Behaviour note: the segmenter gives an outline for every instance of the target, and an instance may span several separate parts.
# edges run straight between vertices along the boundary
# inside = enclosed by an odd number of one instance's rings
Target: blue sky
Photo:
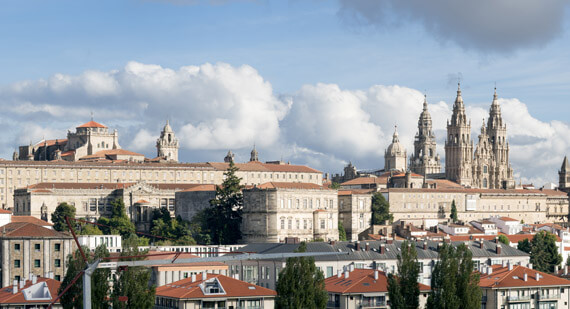
[[[545,1],[538,7],[531,1],[483,1],[476,7],[466,1],[435,0],[428,6],[420,0],[403,1],[230,1],[20,1],[5,3],[0,13],[0,104],[6,112],[0,118],[5,134],[0,139],[3,157],[9,157],[17,144],[65,135],[65,131],[87,120],[92,110],[97,120],[120,130],[122,145],[153,157],[154,141],[165,118],[170,118],[181,139],[183,161],[218,161],[230,147],[245,161],[254,142],[259,146],[263,160],[283,158],[296,163],[309,164],[327,172],[339,172],[349,159],[363,169],[383,167],[383,150],[390,141],[394,123],[402,129],[401,138],[410,154],[423,91],[427,93],[438,141],[443,141],[445,122],[454,98],[457,79],[461,76],[464,100],[470,109],[475,134],[491,101],[494,84],[506,105],[504,112],[514,109],[508,121],[513,144],[511,160],[519,177],[536,183],[556,180],[556,171],[570,147],[566,140],[570,74],[569,40],[568,1]],[[194,65],[200,73],[187,80],[180,68]],[[239,132],[236,139],[215,131],[226,123],[229,131]],[[64,92],[57,92],[53,79],[66,81]],[[544,157],[540,163],[528,162],[529,154]],[[170,71],[178,72],[175,85],[164,86],[171,81]],[[114,85],[112,92],[92,85]],[[154,74],[141,80],[140,70]],[[360,122],[366,124],[356,128],[349,122]],[[216,114],[220,107],[227,108],[227,113]],[[150,91],[165,86],[159,94]],[[213,65],[211,73],[204,64]],[[178,91],[181,86],[191,90]]]

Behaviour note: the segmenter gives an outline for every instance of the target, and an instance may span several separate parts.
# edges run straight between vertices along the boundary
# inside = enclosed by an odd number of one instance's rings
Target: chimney
[[[370,246],[368,242],[366,242],[365,245],[365,251],[370,251]]]
[[[496,247],[496,254],[500,254],[499,255],[501,254],[501,249],[502,249],[500,244],[497,244]]]
[[[533,269],[533,264],[531,263],[529,263],[528,266],[529,269]]]
[[[536,273],[536,277],[535,278],[537,282],[538,282],[540,278],[540,275],[537,271]]]
[[[567,276],[568,274],[568,270],[569,266],[564,266],[564,275]]]
[[[36,275],[32,275],[32,284],[36,284],[37,282],[37,276]]]
[[[347,279],[349,278],[349,272],[347,268],[344,273],[344,278]]]
[[[342,272],[339,268],[337,271],[337,278],[341,278],[342,276]]]
[[[424,241],[423,244],[423,250],[427,250],[428,249],[428,245],[426,241]]]
[[[331,240],[330,243],[331,246],[333,246],[337,243],[336,242],[335,240]]]
[[[25,282],[25,280],[20,280],[19,284],[20,282],[20,289],[23,289],[25,285],[26,280]]]
[[[508,267],[509,271],[513,270],[513,264],[510,263],[510,260],[508,263]]]
[[[377,280],[378,280],[379,273],[378,270],[374,270],[374,279]]]
[[[354,264],[350,264],[349,267],[349,271],[352,272],[354,271]]]
[[[385,244],[380,244],[380,254],[385,254]]]
[[[191,276],[191,282],[195,282],[196,280],[196,275],[194,272]]]
[[[386,244],[392,244],[393,243],[393,239],[387,239],[386,242]]]
[[[355,249],[356,251],[360,251],[361,247],[360,249],[360,242],[356,241],[355,244]]]
[[[207,272],[204,270],[202,273],[202,280],[206,280],[207,278]]]
[[[13,280],[13,291],[12,289],[13,294],[19,293],[18,292],[18,280]]]
[[[504,260],[502,260],[502,266],[503,268],[506,267],[506,261]]]
[[[528,276],[527,273],[524,273],[523,278],[524,281],[526,282],[528,280]]]
[[[558,266],[559,265],[555,265],[554,268],[554,274],[557,275],[559,271]]]
[[[493,273],[493,270],[492,266],[489,266],[488,269],[487,274],[490,275]]]

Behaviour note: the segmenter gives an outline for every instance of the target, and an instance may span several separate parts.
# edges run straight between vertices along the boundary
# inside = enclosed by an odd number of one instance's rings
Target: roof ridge
[[[348,286],[343,292],[345,292],[349,290],[354,287],[355,287],[356,284],[362,281],[368,277],[370,275],[368,274],[365,275],[361,277],[356,281],[355,281]],[[349,275],[353,272],[355,271],[353,270],[352,272],[350,271],[349,270]],[[350,275],[349,278],[344,278],[346,279],[350,279]]]
[[[501,282],[505,279],[510,276],[510,274],[514,272],[519,267],[521,267],[518,265],[513,265],[513,269],[511,270],[507,270],[507,271],[503,277],[502,277],[497,281],[496,281],[497,283]],[[492,274],[489,274],[488,277],[490,278]]]

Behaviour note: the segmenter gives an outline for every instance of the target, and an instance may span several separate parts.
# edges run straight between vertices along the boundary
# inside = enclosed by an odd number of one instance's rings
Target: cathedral
[[[509,162],[509,145],[507,141],[507,130],[506,125],[503,121],[495,89],[487,121],[483,120],[483,122],[476,146],[471,138],[471,122],[466,115],[459,83],[451,118],[447,123],[447,136],[445,142],[445,178],[467,187],[490,189],[509,189],[515,187],[512,168]],[[432,120],[428,109],[427,98],[424,97],[423,108],[418,121],[418,129],[414,141],[414,151],[409,158],[409,170],[413,173],[421,175],[435,175],[441,173],[440,157],[436,152],[436,145],[435,136],[432,130]],[[396,131],[392,141],[385,153],[385,171],[395,170],[404,171],[408,170],[406,163],[406,151],[400,143]]]

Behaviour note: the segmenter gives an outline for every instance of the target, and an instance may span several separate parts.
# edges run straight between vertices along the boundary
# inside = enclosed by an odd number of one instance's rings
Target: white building
[[[104,244],[109,251],[110,252],[121,252],[122,246],[122,239],[120,235],[81,235],[77,237],[81,246],[85,246],[89,248],[89,250],[93,251],[100,245]]]

